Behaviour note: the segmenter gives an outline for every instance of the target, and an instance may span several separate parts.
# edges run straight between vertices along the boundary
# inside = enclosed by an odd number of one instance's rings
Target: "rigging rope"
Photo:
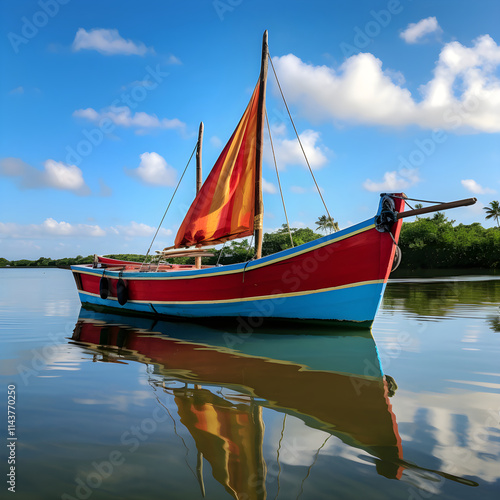
[[[227,239],[223,244],[222,248],[220,250],[218,258],[216,263],[216,267],[219,266],[219,262],[223,253],[223,251],[227,242]]]
[[[143,263],[145,263],[150,252],[153,244],[160,229],[166,215],[169,209],[177,191],[184,176],[194,154],[198,146],[198,140],[195,146],[188,161],[186,165],[179,181],[176,187],[168,205],[165,211],[157,229],[152,240],[145,257]]]
[[[280,455],[281,444],[284,436],[286,418],[287,414],[285,413],[283,421],[283,424],[280,439],[278,444],[277,455],[277,461],[279,469],[278,471],[277,478],[277,492],[275,497],[274,500],[277,500],[280,490],[280,476],[281,472]]]
[[[320,446],[315,455],[313,462],[309,467],[306,475],[303,479],[301,484],[301,488],[300,492],[296,498],[296,500],[298,500],[302,494],[304,489],[304,486],[305,482],[309,476],[313,466],[314,466],[318,458],[319,454],[321,450],[326,444],[328,440],[332,437],[331,433],[324,441],[322,445]]]
[[[438,204],[442,204],[445,202],[438,201],[434,201],[417,199],[406,197],[401,196],[391,195],[393,198],[397,198],[399,199],[415,201],[419,202],[430,203]]]
[[[252,255],[252,259],[249,259],[249,256],[251,249],[252,251],[254,239],[254,235],[253,233],[248,248],[248,249],[245,257],[247,262],[254,259]]]
[[[197,480],[196,474],[191,467],[187,459],[189,453],[189,449],[187,446],[185,441],[182,436],[178,434],[176,422],[167,406],[163,404],[156,394],[153,395],[157,401],[167,412],[169,416],[173,423],[174,433],[179,437],[183,444],[186,450],[186,453],[184,459],[188,467]],[[148,383],[156,393],[155,386],[151,385],[151,381],[148,377]],[[164,380],[163,383],[164,385]]]
[[[303,146],[298,133],[294,122],[288,106],[278,79],[270,53],[269,54],[269,60],[280,92],[286,108],[289,117],[296,135],[299,144],[312,177],[320,197],[327,213],[329,219],[333,220],[330,214],[315,177],[307,157]]]
[[[279,189],[284,210],[286,221],[287,226],[290,238],[292,249],[294,245],[287,214],[284,198],[281,185],[277,164],[275,154],[271,133],[268,117],[267,109],[265,113],[266,120],[269,136],[272,153],[278,182]]]

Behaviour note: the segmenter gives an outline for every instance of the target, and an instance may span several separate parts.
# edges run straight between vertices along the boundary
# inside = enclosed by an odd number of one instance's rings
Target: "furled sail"
[[[201,246],[219,243],[232,239],[251,235],[254,231],[257,142],[259,123],[259,101],[262,85],[260,81],[255,88],[250,101],[239,123],[197,195],[180,227],[175,240],[175,247]]]

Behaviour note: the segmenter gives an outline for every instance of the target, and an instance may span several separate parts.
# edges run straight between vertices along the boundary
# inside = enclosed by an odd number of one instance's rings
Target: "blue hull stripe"
[[[385,282],[371,282],[357,286],[341,287],[306,295],[296,295],[274,298],[265,298],[258,300],[240,300],[227,302],[195,303],[179,303],[157,302],[149,303],[128,301],[123,307],[114,299],[102,299],[98,296],[80,291],[79,295],[82,303],[89,303],[94,305],[141,313],[155,313],[167,316],[199,318],[214,317],[259,317],[298,319],[315,319],[337,321],[362,322],[372,322],[376,314],[385,289]]]

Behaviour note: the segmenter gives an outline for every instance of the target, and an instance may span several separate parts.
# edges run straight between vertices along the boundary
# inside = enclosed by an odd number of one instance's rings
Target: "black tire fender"
[[[99,287],[100,295],[101,299],[106,299],[108,298],[110,289],[108,277],[102,276],[100,280]]]
[[[120,305],[125,305],[128,299],[128,290],[126,282],[121,278],[120,278],[117,283],[117,298]]]

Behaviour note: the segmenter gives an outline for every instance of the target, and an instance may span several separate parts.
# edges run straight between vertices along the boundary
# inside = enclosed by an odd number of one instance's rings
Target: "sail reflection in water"
[[[202,494],[205,495],[204,460],[210,464],[212,475],[232,497],[239,499],[266,499],[267,468],[264,456],[264,434],[263,409],[268,409],[283,415],[283,426],[288,415],[301,420],[308,428],[320,430],[338,438],[348,445],[371,455],[379,475],[392,479],[400,479],[405,469],[426,470],[404,461],[396,419],[392,410],[389,397],[396,388],[396,383],[382,372],[375,343],[369,330],[331,334],[318,330],[321,335],[303,335],[291,329],[242,336],[235,332],[215,330],[204,325],[165,322],[98,313],[82,309],[71,341],[95,352],[95,360],[121,362],[135,360],[155,367],[150,382],[155,389],[161,388],[175,403],[180,420],[194,440],[198,452],[196,471]],[[431,471],[443,477],[471,485],[476,483],[437,471]]]

